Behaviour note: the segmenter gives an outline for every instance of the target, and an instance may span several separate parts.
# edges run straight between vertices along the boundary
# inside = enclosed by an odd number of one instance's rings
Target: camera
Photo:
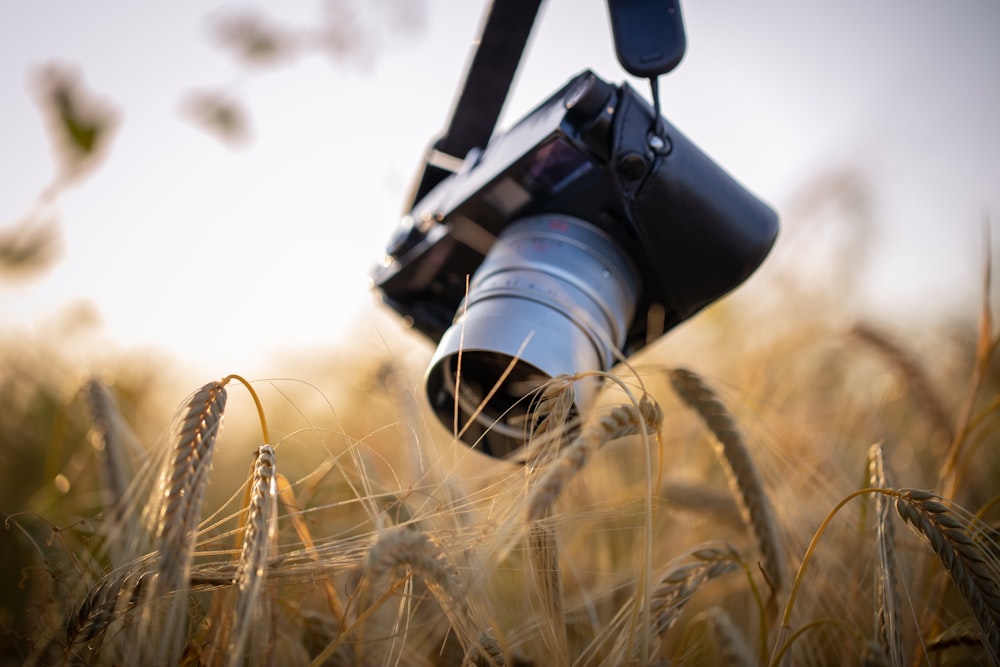
[[[372,280],[383,301],[438,346],[425,377],[428,400],[438,418],[467,444],[497,458],[515,458],[526,444],[532,393],[554,376],[576,375],[574,413],[580,414],[592,405],[600,386],[599,375],[585,371],[606,371],[743,282],[764,260],[779,233],[775,212],[725,172],[626,83],[614,85],[585,69],[505,132],[493,136],[483,150],[473,149],[449,175],[418,199],[387,243],[385,257],[372,270]]]

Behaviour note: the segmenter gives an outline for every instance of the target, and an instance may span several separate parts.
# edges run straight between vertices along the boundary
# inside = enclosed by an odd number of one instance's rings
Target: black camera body
[[[372,271],[373,282],[385,302],[436,343],[463,317],[472,295],[469,284],[507,229],[519,221],[545,215],[579,221],[610,242],[623,257],[616,259],[601,251],[589,251],[593,243],[569,240],[591,255],[599,268],[623,262],[622,290],[632,292],[630,304],[619,309],[627,321],[624,330],[612,336],[590,335],[590,339],[611,338],[610,344],[626,357],[742,283],[764,261],[778,234],[777,214],[724,171],[628,85],[611,85],[585,70],[505,132],[494,136],[483,151],[471,151],[458,169],[417,201],[388,244],[385,258]],[[552,275],[573,281],[577,259],[567,256],[557,270],[532,265],[533,259],[510,260],[508,270],[533,269],[546,280]],[[430,398],[444,422],[453,411],[444,403],[459,401],[461,391],[428,386]],[[506,280],[508,297],[534,301],[549,299],[535,294],[537,280]],[[479,441],[517,401],[513,399],[462,439],[471,444]],[[582,328],[602,329],[590,321],[615,308],[615,297],[597,296]],[[574,297],[543,287],[555,308],[574,320]],[[509,429],[506,442],[485,451],[502,456],[517,448],[517,434]],[[472,406],[462,408],[463,421],[479,418]],[[608,354],[598,353],[598,370],[610,368]],[[579,281],[572,293],[591,293],[590,285]],[[531,361],[543,378],[554,373]],[[449,374],[443,384],[462,381]],[[511,390],[523,396],[524,386]],[[504,358],[519,356],[508,350]],[[489,393],[483,386],[480,399]]]

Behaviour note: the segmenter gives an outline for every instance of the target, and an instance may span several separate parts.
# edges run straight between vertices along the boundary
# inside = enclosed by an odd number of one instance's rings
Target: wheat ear
[[[462,667],[507,667],[506,659],[500,644],[490,629],[486,629],[480,633],[476,643],[470,649],[463,658]]]
[[[615,637],[613,647],[609,655],[613,656],[614,664],[648,664],[648,658],[643,658],[640,654],[648,640],[658,638],[662,642],[666,634],[678,620],[686,605],[701,586],[716,578],[744,567],[742,558],[735,548],[726,543],[704,543],[679,556],[665,566],[657,577],[646,602],[648,614],[644,614],[647,625],[641,641],[636,641],[634,633],[621,627],[621,622],[631,614],[630,609],[637,599],[633,598],[624,604],[602,634]]]
[[[461,593],[457,572],[448,562],[442,549],[428,534],[406,526],[395,526],[381,532],[369,551],[366,563],[368,575],[374,579],[390,573],[401,567],[406,567],[418,574],[429,584],[435,584],[445,591],[454,599],[461,599]]]
[[[89,436],[91,444],[99,461],[102,485],[102,502],[105,520],[102,524],[102,531],[106,538],[104,547],[113,568],[120,566],[135,558],[140,550],[134,547],[140,542],[148,540],[148,536],[140,525],[139,516],[130,502],[129,486],[133,479],[131,449],[138,449],[138,442],[122,416],[111,390],[99,379],[95,377],[86,381],[82,392],[83,400],[91,425]]]
[[[549,381],[541,391],[531,408],[531,426],[530,437],[533,439],[563,426],[571,413],[574,405],[575,397],[571,376],[557,376]]]
[[[877,607],[875,617],[879,645],[892,665],[903,665],[905,660],[903,649],[900,609],[896,571],[897,562],[893,524],[889,519],[889,498],[882,494],[876,494],[874,501],[875,507],[877,564],[876,591]],[[869,448],[868,457],[869,485],[874,488],[890,488],[881,444],[874,444]]]
[[[867,641],[863,650],[861,662],[861,667],[890,667],[895,664],[891,662],[890,658],[885,651],[885,649],[879,642],[873,641]]]
[[[711,663],[728,667],[751,667],[757,664],[752,651],[748,645],[745,638],[730,616],[721,608],[713,606],[694,617],[688,625],[681,651],[686,654],[685,646],[699,641],[704,645],[703,649],[711,659]]]
[[[981,640],[992,665],[1000,667],[1000,566],[981,544],[977,543],[970,534],[967,523],[963,523],[939,497],[925,491],[915,490],[901,490],[896,497],[895,507],[898,513],[928,544],[938,557],[961,595],[969,605],[979,628]]]
[[[950,410],[940,394],[936,391],[923,366],[910,354],[888,338],[885,334],[868,325],[858,324],[852,330],[852,334],[884,355],[903,375],[920,404],[925,408],[924,412],[938,429],[952,437],[955,429]]]
[[[263,444],[258,449],[250,482],[250,499],[246,526],[241,553],[234,582],[237,597],[231,613],[231,631],[227,653],[227,664],[233,666],[241,664],[252,628],[257,640],[265,640],[269,634],[264,629],[270,624],[265,587],[268,561],[275,541],[277,520],[276,460],[274,450],[270,445]]]
[[[617,406],[594,422],[586,424],[577,438],[563,449],[560,456],[532,489],[528,501],[527,521],[533,522],[548,515],[552,506],[569,483],[603,444],[614,439],[642,432],[648,434],[657,433],[662,425],[663,414],[658,404],[648,394],[644,394],[636,406],[630,403]]]
[[[149,577],[142,572],[127,572],[113,571],[103,577],[88,593],[68,620],[66,630],[66,639],[67,653],[77,644],[86,643],[92,646],[102,644],[101,637],[111,624],[136,607]]]
[[[215,441],[221,429],[227,396],[224,382],[213,381],[198,390],[187,404],[187,410],[181,422],[179,436],[161,475],[158,519],[156,526],[159,554],[154,583],[149,589],[149,599],[185,591],[188,587],[194,548],[195,533],[200,520],[201,506],[210,471]],[[159,659],[176,657],[186,609],[186,598],[182,595],[174,598],[164,622],[157,623],[151,609],[145,613],[140,632],[138,649]]]
[[[706,425],[715,437],[717,444],[716,451],[729,477],[734,492],[742,505],[744,519],[756,537],[763,560],[761,567],[773,591],[783,590],[785,583],[785,574],[778,526],[773,508],[758,470],[732,415],[720,401],[712,388],[698,374],[683,368],[671,370],[669,375],[671,383],[678,395],[699,414]]]
[[[719,545],[704,545],[693,550],[670,565],[659,577],[652,593],[650,602],[652,614],[653,631],[661,637],[672,627],[686,604],[701,586],[711,580],[741,568],[741,561],[739,553],[732,545],[723,544]]]
[[[227,395],[225,387],[219,382],[211,382],[202,387],[189,402],[181,425],[179,437],[163,476],[163,503],[157,524],[160,549],[158,586],[162,592],[170,592],[179,588],[186,582],[189,572],[194,533],[200,519],[201,504],[210,471],[215,441],[221,429]]]
[[[927,640],[927,652],[943,651],[958,646],[982,646],[978,624],[972,617],[966,617],[958,620],[934,636]]]
[[[422,578],[448,618],[460,639],[464,641],[468,636],[464,631],[464,615],[465,595],[456,569],[449,561],[442,547],[426,533],[404,526],[396,526],[381,532],[368,553],[366,568],[369,581],[374,581],[403,567]]]
[[[706,612],[706,617],[716,641],[720,658],[719,663],[732,667],[751,667],[757,664],[752,652],[743,634],[733,621],[731,617],[721,609],[713,607]]]
[[[558,376],[547,383],[533,400],[529,410],[530,416],[528,441],[523,454],[530,470],[536,469],[555,458],[568,440],[575,435],[575,427],[569,423],[574,413],[575,391],[571,376]]]
[[[109,388],[99,379],[95,377],[87,381],[83,390],[84,403],[91,423],[90,440],[100,459],[104,494],[103,502],[109,516],[116,522],[121,521],[125,512],[122,502],[132,478],[125,440],[127,436],[117,404]]]

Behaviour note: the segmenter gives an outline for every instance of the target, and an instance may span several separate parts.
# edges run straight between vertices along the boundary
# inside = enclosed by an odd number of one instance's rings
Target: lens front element
[[[453,323],[442,337],[428,371],[426,385],[430,402],[440,420],[450,429],[456,426],[464,442],[494,456],[505,457],[525,444],[529,394],[553,376],[611,368],[631,323],[640,286],[637,270],[622,249],[605,232],[581,220],[553,213],[518,220],[502,232],[471,280],[469,292]],[[585,410],[597,395],[597,378],[580,379],[574,386],[577,411]]]

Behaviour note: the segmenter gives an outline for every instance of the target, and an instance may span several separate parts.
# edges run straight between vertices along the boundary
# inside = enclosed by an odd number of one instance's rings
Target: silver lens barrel
[[[638,272],[629,258],[611,237],[587,222],[560,214],[549,214],[521,219],[504,229],[471,280],[469,292],[452,325],[442,336],[427,373],[426,386],[430,402],[441,422],[461,433],[461,440],[493,456],[504,457],[525,445],[530,393],[552,377],[611,368],[633,318],[640,286]],[[600,383],[597,378],[586,378],[575,382],[576,411],[583,411],[593,402]]]

